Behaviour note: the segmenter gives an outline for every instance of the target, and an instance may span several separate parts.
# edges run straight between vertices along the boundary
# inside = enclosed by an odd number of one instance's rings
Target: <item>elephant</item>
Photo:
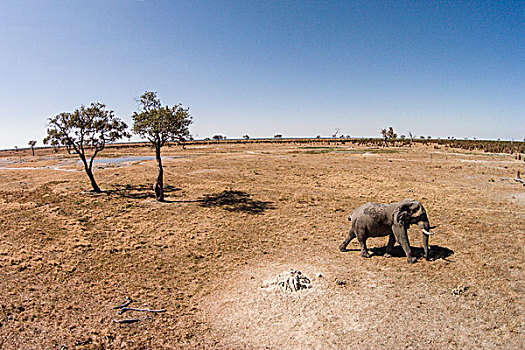
[[[426,211],[420,202],[412,199],[405,199],[405,200],[389,204],[382,204],[370,202],[363,205],[353,210],[348,219],[351,223],[351,225],[348,236],[339,247],[340,251],[345,252],[347,246],[352,239],[357,237],[361,248],[361,256],[367,258],[371,257],[366,245],[366,241],[368,237],[376,237],[389,236],[388,242],[385,257],[391,257],[392,250],[396,241],[399,243],[406,254],[408,263],[414,263],[416,260],[412,255],[407,234],[407,230],[411,224],[417,224],[422,231],[424,255],[427,261],[429,259],[428,238],[431,235],[429,222]]]

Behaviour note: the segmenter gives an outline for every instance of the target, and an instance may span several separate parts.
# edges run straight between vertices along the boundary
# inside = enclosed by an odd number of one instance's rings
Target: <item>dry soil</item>
[[[152,187],[156,171],[155,160],[107,163],[98,163],[94,174],[104,194],[90,194],[88,180],[75,156],[41,149],[34,158],[29,151],[0,152],[0,349],[375,349],[524,349],[524,264],[525,188],[513,180],[518,170],[525,174],[525,164],[508,155],[495,155],[421,146],[410,148],[371,148],[343,145],[321,147],[304,144],[213,144],[198,146],[163,148],[165,172],[166,203],[155,202]],[[383,257],[387,237],[367,241],[375,255],[369,259],[361,258],[356,240],[344,254],[337,249],[349,229],[348,214],[364,202],[393,202],[407,198],[421,200],[437,233],[431,237],[431,260],[408,264],[400,248],[392,258]],[[299,270],[311,279],[311,288],[294,292],[262,288],[265,281],[289,269]],[[98,158],[153,155],[151,148],[107,148]],[[112,307],[124,303],[128,296],[134,301],[129,307],[167,310],[163,313],[128,311],[122,314]],[[414,227],[409,234],[411,244],[420,257],[421,234]],[[114,321],[137,319],[129,324]]]

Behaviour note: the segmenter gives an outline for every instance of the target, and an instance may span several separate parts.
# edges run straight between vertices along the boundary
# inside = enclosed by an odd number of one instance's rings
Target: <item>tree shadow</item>
[[[450,256],[454,254],[454,251],[445,247],[434,245],[429,245],[429,259],[430,261],[441,259],[445,260]],[[397,258],[406,257],[405,253],[401,246],[398,245],[393,247],[391,254],[392,256]],[[412,255],[417,258],[421,258],[424,257],[424,252],[423,248],[419,247],[411,247]],[[385,255],[386,251],[386,246],[382,247],[378,247],[369,249],[373,256],[380,255]]]
[[[155,198],[155,194],[152,185],[134,185],[128,184],[124,185],[120,185],[116,184],[118,185],[114,185],[114,188],[109,190],[103,191],[107,194],[125,198],[140,199]],[[164,185],[164,194],[171,194],[175,192],[181,191],[183,189],[170,185]]]
[[[269,209],[275,209],[271,202],[263,201],[259,201],[251,199],[249,194],[243,191],[226,190],[219,193],[205,195],[197,200],[200,204],[199,205],[203,207],[221,207],[225,210],[235,212],[242,212],[252,214],[259,214]]]

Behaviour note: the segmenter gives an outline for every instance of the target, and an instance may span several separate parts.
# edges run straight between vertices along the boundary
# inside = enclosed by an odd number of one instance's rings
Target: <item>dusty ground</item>
[[[170,348],[199,349],[473,349],[525,349],[524,289],[525,188],[512,180],[518,170],[525,174],[525,165],[510,155],[470,154],[449,149],[417,148],[370,149],[353,147],[310,148],[306,145],[256,145],[211,145],[207,147],[165,148],[165,175],[168,202],[158,204],[151,196],[156,162],[149,160],[118,164],[100,164],[94,175],[106,193],[95,195],[86,192],[90,184],[74,156],[38,150],[35,158],[21,151],[0,153],[0,349],[87,349],[102,348],[147,349]],[[347,218],[352,209],[367,201],[392,202],[411,197],[422,201],[437,232],[431,239],[433,260],[409,265],[400,249],[396,258],[383,258],[387,237],[368,240],[376,255],[369,259],[360,258],[356,240],[345,254],[337,249],[348,229]],[[294,293],[263,289],[262,282],[290,269],[298,269],[312,279],[312,288]],[[158,314],[129,311],[120,316],[112,307],[123,303],[128,296],[135,301],[129,306],[168,310]],[[106,150],[99,158],[153,154],[150,148]],[[420,247],[421,237],[415,229],[410,231],[411,246]],[[140,319],[136,324],[117,324],[113,320]]]

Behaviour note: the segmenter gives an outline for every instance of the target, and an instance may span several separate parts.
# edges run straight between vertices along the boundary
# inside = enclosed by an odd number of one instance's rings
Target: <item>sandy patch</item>
[[[338,349],[344,341],[344,337],[374,326],[360,319],[359,310],[355,301],[350,300],[341,291],[345,286],[338,286],[328,277],[317,277],[318,272],[324,269],[320,266],[299,264],[273,264],[269,267],[250,268],[239,272],[237,277],[210,297],[206,304],[204,317],[221,336],[227,335],[222,343],[229,348],[280,349]],[[267,282],[292,265],[299,266],[301,271],[311,280],[311,287],[294,292],[286,291],[280,288],[268,288]]]
[[[521,193],[515,193],[510,195],[509,198],[510,201],[519,205],[525,207],[525,191]]]

